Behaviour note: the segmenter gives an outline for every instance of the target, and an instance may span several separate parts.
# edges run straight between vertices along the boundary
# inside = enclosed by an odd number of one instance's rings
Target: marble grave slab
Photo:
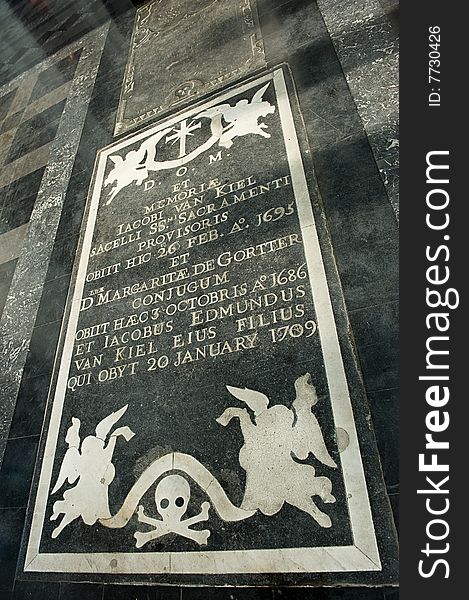
[[[137,10],[136,17],[116,121],[115,135],[135,128],[143,123],[202,95],[209,93],[258,69],[265,66],[263,44],[257,17],[256,0],[174,0],[169,8],[165,0],[155,0]]]
[[[180,583],[235,582],[269,582],[277,575],[283,583],[355,582],[390,580],[394,553],[388,505],[357,379],[333,268],[309,154],[287,71],[279,68],[228,90],[103,149],[98,155],[52,385],[25,558],[24,573],[78,573],[88,579],[94,575]]]

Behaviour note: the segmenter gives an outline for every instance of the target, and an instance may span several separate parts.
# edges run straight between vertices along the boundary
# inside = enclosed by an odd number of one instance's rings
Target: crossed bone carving
[[[153,526],[154,530],[147,532],[135,532],[136,547],[140,548],[147,543],[170,533],[174,533],[192,540],[201,545],[206,545],[210,534],[210,530],[193,530],[188,528],[195,524],[209,519],[210,502],[202,502],[200,514],[184,520],[182,518],[186,512],[190,497],[190,486],[184,478],[178,475],[168,475],[158,485],[155,492],[155,500],[158,511],[162,517],[162,521],[145,515],[143,506],[138,506],[137,517],[139,522]]]

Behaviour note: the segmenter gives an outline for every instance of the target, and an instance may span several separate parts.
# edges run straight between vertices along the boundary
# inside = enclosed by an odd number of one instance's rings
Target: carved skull
[[[190,497],[190,487],[188,482],[182,476],[173,474],[164,478],[159,482],[155,491],[155,500],[157,509],[164,521],[170,522],[180,522],[187,509]]]

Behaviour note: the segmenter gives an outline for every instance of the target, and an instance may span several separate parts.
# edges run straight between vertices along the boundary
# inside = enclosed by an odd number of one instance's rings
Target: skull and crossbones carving
[[[147,532],[135,532],[136,544],[138,549],[150,541],[157,539],[167,534],[172,533],[191,539],[201,545],[205,545],[210,535],[210,530],[193,530],[188,528],[197,523],[208,520],[210,504],[209,502],[202,502],[200,514],[187,519],[182,519],[186,512],[190,497],[190,487],[187,481],[182,476],[174,474],[166,477],[160,481],[155,490],[155,501],[158,512],[162,516],[162,520],[149,517],[145,515],[143,505],[138,507],[137,517],[139,522],[154,526],[154,530]]]

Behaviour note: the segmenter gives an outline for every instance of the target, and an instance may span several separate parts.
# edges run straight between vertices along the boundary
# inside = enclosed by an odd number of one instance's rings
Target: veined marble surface
[[[398,35],[393,18],[398,18],[394,13],[398,8],[398,3],[393,1],[385,2],[378,0],[354,1],[344,0],[318,0],[318,4],[332,39],[362,120],[392,206],[399,220],[399,189],[398,185],[399,147],[399,56]]]
[[[137,10],[128,60],[116,122],[115,134],[123,133],[172,110],[177,110],[189,101],[212,92],[264,66],[265,62],[261,33],[259,27],[255,0],[173,0],[170,6],[163,0],[154,0]]]
[[[2,337],[0,344],[0,371],[2,375],[2,386],[0,392],[0,458],[2,458],[19,388],[46,274],[55,239],[55,233],[61,215],[62,205],[78,147],[80,137],[109,25],[104,25],[99,29],[87,35],[72,47],[68,47],[8,84],[2,90],[2,95],[15,94],[9,108],[9,114],[15,114],[28,103],[30,96],[41,73],[75,51],[82,50],[73,80],[64,88],[58,90],[66,100],[55,137],[52,141],[33,152],[35,156],[23,155],[20,166],[10,163],[1,171],[0,177],[9,183],[20,176],[47,164],[30,219],[13,254],[19,256],[0,322]],[[40,151],[45,155],[37,159]]]
[[[119,339],[140,326],[131,323],[116,331],[118,364],[97,369],[100,388],[112,391],[89,395],[89,402],[69,402],[99,366],[85,349],[94,339],[82,340],[60,419],[56,401],[49,434],[38,444],[43,422],[47,426],[57,383],[51,375],[58,345],[57,366],[63,362],[59,337],[80,224],[96,150],[111,143],[134,14],[112,20],[103,53],[101,39],[90,43],[86,64],[82,48],[86,31],[109,20],[108,8],[120,12],[131,8],[128,0],[114,0],[93,11],[100,0],[72,3],[67,0],[48,0],[49,14],[20,0],[10,11],[24,19],[0,41],[0,55],[13,30],[26,32],[8,45],[8,59],[0,68],[4,82],[14,70],[24,75],[0,89],[0,261],[0,311],[16,267],[7,322],[11,344],[2,350],[8,385],[3,392],[7,441],[0,479],[0,595],[111,599],[159,595],[198,598],[198,589],[125,585],[165,579],[154,567],[173,571],[185,586],[196,580],[186,570],[237,571],[235,585],[252,585],[254,577],[276,588],[202,590],[201,598],[215,594],[280,600],[285,569],[294,583],[330,584],[319,593],[335,599],[336,585],[353,584],[339,592],[343,598],[381,600],[394,592],[369,586],[393,584],[396,563],[389,500],[396,515],[398,492],[397,447],[397,223],[378,171],[379,160],[365,106],[344,72],[361,64],[372,104],[379,99],[380,76],[366,77],[382,49],[379,43],[390,25],[367,6],[352,5],[330,2],[326,20],[334,37],[334,23],[357,18],[336,54],[315,1],[257,0],[259,24],[268,64],[288,63],[298,95],[288,91],[303,157],[292,170],[304,163],[315,223],[308,218],[302,184],[274,173],[284,154],[274,123],[286,114],[271,89],[259,84],[258,97],[225,95],[221,104],[206,107],[199,121],[183,102],[170,108],[163,129],[137,142],[113,148],[104,177],[99,213],[132,224],[131,231],[116,231],[117,248],[94,252],[95,266],[84,286],[105,287],[105,282],[145,268],[148,253],[156,253],[158,245],[142,250],[127,269],[107,262],[113,252],[122,254],[141,241],[129,218],[141,193],[161,201],[158,191],[172,171],[159,167],[171,158],[194,179],[193,165],[205,173],[239,159],[215,188],[206,180],[185,188],[182,170],[172,196],[189,193],[178,228],[205,227],[190,232],[191,248],[208,268],[211,249],[221,243],[230,274],[245,273],[248,281],[260,267],[283,266],[282,258],[302,251],[289,228],[297,217],[288,205],[297,201],[307,249],[318,234],[336,325],[324,326],[325,302],[310,299],[308,276],[303,310],[312,317],[299,324],[302,298],[293,306],[272,307],[271,317],[294,325],[268,324],[264,309],[239,317],[238,331],[223,343],[210,338],[230,327],[231,316],[219,313],[212,321],[214,306],[199,307],[210,321],[174,332],[173,367],[187,377],[165,375],[164,357],[138,380],[158,374],[158,385],[144,386],[144,398],[152,398],[154,413],[141,417],[149,407],[136,384],[137,363],[156,357],[159,348],[144,358],[145,341]],[[31,540],[29,519],[18,564],[17,559],[30,492],[46,515],[42,530],[36,519]],[[340,388],[340,362],[335,348],[321,363],[320,337],[330,345],[336,327],[348,386]],[[255,230],[276,231],[272,239],[243,246],[236,258],[229,241],[255,234]],[[219,212],[203,204],[218,187],[220,203],[235,195],[241,200]],[[241,129],[236,116],[261,104],[267,113]],[[36,458],[46,456],[40,482],[51,468],[50,488],[37,487],[39,471],[30,483]],[[239,216],[233,233],[216,240],[212,230],[226,228],[224,211]],[[301,470],[313,488],[313,501],[301,502],[302,486],[292,486]],[[90,560],[102,574],[85,573],[91,564],[71,556],[80,543],[80,553],[100,555]],[[355,550],[366,547],[376,559],[369,570],[363,570],[365,558]],[[102,305],[118,321],[121,299]],[[270,469],[273,455],[279,468],[261,486],[259,482]],[[261,165],[262,177],[255,184],[247,170]],[[59,552],[60,559],[40,564],[49,549]],[[67,566],[90,584],[73,581],[76,575],[55,572]],[[350,490],[359,479],[361,454],[366,484]],[[260,209],[276,198],[283,201],[270,213]],[[247,565],[244,550],[264,553]],[[186,3],[177,2],[167,16],[171,20]],[[277,352],[283,367],[266,368]],[[232,561],[212,565],[217,551]],[[265,343],[266,331],[275,340],[273,353]],[[183,401],[185,410],[178,421],[173,410]],[[227,583],[213,574],[202,583]],[[370,430],[374,423],[382,465]],[[353,405],[353,419],[346,418],[347,401]],[[320,564],[325,570],[315,577],[307,576]],[[202,281],[211,277],[211,270],[198,275]],[[204,371],[207,361],[214,360],[215,368]],[[127,552],[115,553],[115,540]],[[198,147],[202,136],[211,149]],[[69,49],[55,51],[78,37]],[[312,288],[325,281],[315,275]],[[88,114],[82,131],[82,108]],[[157,64],[169,65],[162,54]],[[305,398],[311,406],[301,413]],[[275,429],[277,440],[265,435]]]
[[[392,581],[395,574],[395,547],[381,528],[388,518],[379,490],[385,488],[377,472],[366,481],[364,468],[378,453],[362,420],[367,417],[351,347],[341,317],[342,301],[334,270],[326,272],[325,261],[331,261],[326,231],[320,229],[322,213],[312,173],[305,134],[289,103],[297,103],[285,68],[240,85],[100,151],[81,241],[55,373],[51,408],[25,560],[25,572],[89,573],[152,576],[157,581],[183,584],[183,574],[196,584],[200,575],[235,583],[238,575],[260,584],[279,573],[288,581],[308,583],[342,576],[344,582]]]

